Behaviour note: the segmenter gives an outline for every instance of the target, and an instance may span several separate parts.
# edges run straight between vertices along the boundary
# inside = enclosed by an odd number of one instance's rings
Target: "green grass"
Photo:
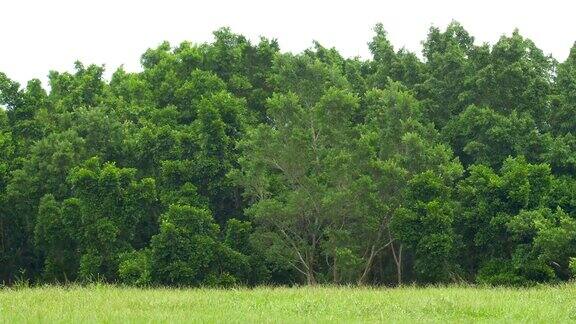
[[[408,287],[398,289],[327,287],[233,289],[229,290],[205,289],[147,289],[123,288],[101,285],[86,287],[43,287],[0,290],[0,322],[11,323],[28,322],[100,322],[115,323],[138,322],[283,322],[448,322],[533,322],[552,323],[576,321],[576,284],[523,289],[456,287],[422,288]]]

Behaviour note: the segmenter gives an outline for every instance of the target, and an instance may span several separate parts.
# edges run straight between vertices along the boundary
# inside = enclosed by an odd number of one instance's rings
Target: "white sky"
[[[453,19],[462,23],[478,42],[494,42],[503,34],[509,34],[517,26],[523,35],[530,38],[546,53],[550,53],[560,61],[564,60],[576,38],[576,5],[570,0],[525,1],[517,0],[486,0],[482,1],[446,0],[427,1],[405,0],[386,1],[358,0],[354,1],[274,0],[210,0],[192,1],[164,0],[160,1],[138,0],[97,0],[93,1],[73,0],[0,0],[0,70],[13,79],[22,83],[35,77],[45,81],[49,70],[72,70],[74,61],[78,59],[85,63],[105,64],[109,74],[122,63],[128,71],[139,71],[139,57],[146,49],[168,39],[173,46],[186,39],[195,42],[211,41],[213,30],[223,26],[230,26],[234,32],[240,33],[255,41],[260,35],[278,39],[282,50],[299,52],[311,46],[313,39],[328,47],[335,47],[346,56],[369,57],[367,43],[372,37],[372,26],[381,21],[396,49],[403,47],[419,53],[430,25],[444,27]]]

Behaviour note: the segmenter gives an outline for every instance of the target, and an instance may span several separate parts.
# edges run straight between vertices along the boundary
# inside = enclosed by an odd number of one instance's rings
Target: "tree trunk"
[[[399,261],[397,265],[397,271],[398,281],[398,285],[401,286],[402,284],[402,247],[403,249],[402,243],[399,248],[398,259]]]
[[[365,281],[371,269],[371,268],[373,261],[374,258],[376,254],[375,245],[372,245],[369,258],[368,259],[365,267],[363,272],[361,276],[358,280],[358,285],[364,285],[365,283]]]
[[[306,277],[307,281],[307,284],[310,285],[314,286],[317,283],[315,277],[314,278],[314,273],[310,271],[307,271]]]
[[[393,244],[391,244],[391,248],[393,255],[394,260],[396,265],[397,277],[398,286],[402,286],[402,249],[403,247],[401,243],[397,254],[396,252]]]
[[[305,266],[306,270],[307,284],[310,285],[315,285],[316,281],[314,273],[314,256],[315,246],[313,243],[312,249],[313,250],[305,254],[307,264]]]
[[[2,218],[0,218],[0,251],[4,252],[5,250],[5,246],[4,239],[5,241],[4,234],[4,223]]]
[[[334,255],[333,266],[333,281],[335,284],[339,284],[339,275],[337,267],[337,257],[338,256]]]

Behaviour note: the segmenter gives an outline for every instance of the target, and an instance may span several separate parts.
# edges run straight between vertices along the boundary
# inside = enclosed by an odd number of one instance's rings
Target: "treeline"
[[[478,45],[460,24],[452,23],[444,30],[432,27],[423,45],[423,59],[403,49],[394,50],[381,24],[376,26],[369,47],[373,59],[343,58],[337,51],[318,44],[300,54],[282,53],[276,41],[263,38],[256,44],[225,28],[214,32],[215,42],[197,45],[185,42],[174,48],[167,43],[146,51],[141,57],[142,73],[129,73],[120,68],[106,82],[103,66],[76,64],[74,73],[49,72],[49,89],[35,79],[22,86],[0,73],[0,190],[0,281],[9,284],[22,280],[37,283],[104,281],[134,285],[213,286],[272,284],[376,284],[465,282],[518,285],[568,280],[576,269],[576,45],[565,62],[560,64],[516,31],[493,44]]]

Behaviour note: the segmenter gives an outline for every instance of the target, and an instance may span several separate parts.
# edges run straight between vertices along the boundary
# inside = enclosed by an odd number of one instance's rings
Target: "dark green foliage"
[[[161,216],[160,232],[152,238],[150,257],[151,277],[153,282],[165,285],[231,285],[241,283],[249,271],[249,266],[247,257],[239,252],[232,249],[218,240],[219,229],[218,225],[214,224],[212,215],[204,209],[183,205],[172,205],[167,212]]]
[[[377,25],[368,46],[373,58],[345,58],[336,50],[317,43],[301,53],[281,53],[277,41],[261,38],[256,44],[224,27],[215,32],[213,43],[195,44],[185,42],[174,48],[167,41],[141,55],[142,72],[115,71],[109,81],[104,79],[104,66],[76,64],[73,73],[50,71],[48,91],[37,79],[21,86],[0,72],[0,283],[12,284],[18,279],[35,283],[105,281],[129,285],[218,286],[273,284],[379,284],[473,282],[492,285],[522,285],[569,280],[576,272],[576,45],[565,62],[558,63],[515,30],[492,45],[478,45],[464,27],[454,21],[444,30],[432,27],[423,45],[423,58],[404,49],[394,50],[381,23]]]
[[[142,250],[140,251],[128,252],[119,256],[120,260],[118,275],[121,282],[128,285],[141,286],[146,286],[151,284],[151,277],[150,254],[149,250]]]

